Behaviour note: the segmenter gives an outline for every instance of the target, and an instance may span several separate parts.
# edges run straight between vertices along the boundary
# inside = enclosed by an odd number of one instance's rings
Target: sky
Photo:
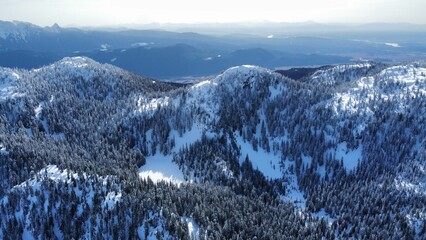
[[[154,23],[195,23],[258,22],[264,21],[277,22],[301,22],[312,21],[322,23],[403,23],[426,24],[426,0],[279,0],[260,0],[256,1],[242,0],[153,0],[24,0],[0,0],[0,20],[16,20],[30,22],[42,26],[49,26],[56,22],[62,26],[117,26]]]

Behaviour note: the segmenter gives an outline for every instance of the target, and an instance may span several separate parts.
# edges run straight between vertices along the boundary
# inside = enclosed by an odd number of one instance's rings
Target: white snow
[[[4,145],[0,143],[0,155],[7,155],[9,153],[6,148],[5,146],[4,148]]]
[[[34,110],[36,119],[40,119],[40,116],[43,109],[43,104],[40,103],[36,109]]]
[[[182,217],[183,220],[187,222],[188,230],[188,232],[191,240],[192,239],[196,240],[200,239],[199,237],[200,233],[200,229],[197,223],[192,218],[188,217]]]
[[[217,115],[218,110],[218,99],[214,95],[219,84],[213,80],[205,80],[194,85],[189,89],[187,101],[187,106],[198,106],[205,111],[206,114],[203,122],[209,122],[214,119]]]
[[[186,145],[189,145],[201,139],[203,131],[205,127],[201,125],[195,123],[190,131],[185,132],[181,137],[180,137],[178,132],[175,130],[171,131],[171,136],[175,138],[175,145],[174,152],[176,152]],[[207,135],[210,133],[206,133]]]
[[[140,239],[153,240],[157,240],[157,233],[162,233],[163,237],[163,239],[171,239],[170,233],[165,229],[163,217],[161,213],[162,212],[158,213],[149,212],[149,217],[139,226],[137,230],[139,238]],[[145,223],[147,223],[148,228],[148,232],[144,232],[146,231],[145,227]]]
[[[63,77],[72,78],[82,78],[86,81],[90,81],[100,74],[99,69],[106,69],[111,73],[106,80],[109,80],[105,83],[112,85],[116,82],[115,79],[120,72],[122,71],[111,65],[105,64],[101,64],[87,57],[78,56],[76,57],[66,57],[59,61],[52,64],[47,67],[31,70],[31,72],[44,71],[49,70],[56,72],[60,72]],[[55,80],[54,78],[50,80]]]
[[[1,22],[0,27],[0,38],[6,39],[7,38],[13,38],[13,39],[26,42],[27,41],[27,37],[31,35],[31,34],[38,33],[43,29],[39,27],[30,23],[23,22],[17,21],[13,21],[11,22]]]
[[[172,161],[173,156],[169,155],[165,156],[161,154],[155,154],[157,155],[146,157],[146,164],[139,169],[139,175],[142,179],[146,179],[150,178],[153,182],[158,183],[156,182],[164,181],[172,183],[179,185],[185,182],[183,174],[179,169],[178,165]]]
[[[385,43],[386,46],[394,47],[397,48],[402,47],[397,43]]]
[[[105,201],[102,203],[102,207],[104,208],[106,207],[110,210],[112,210],[113,209],[117,202],[121,201],[122,194],[121,192],[115,193],[117,192],[109,192],[106,197]]]
[[[258,74],[273,74],[270,70],[250,65],[242,65],[244,66],[233,67],[227,70],[220,75],[213,79],[200,82],[190,87],[186,98],[185,107],[189,109],[194,106],[199,107],[203,112],[198,119],[196,119],[192,129],[180,136],[178,132],[174,130],[171,131],[169,139],[175,139],[175,146],[171,154],[175,153],[184,146],[201,139],[202,132],[206,130],[209,124],[218,117],[219,106],[216,94],[218,87],[223,86],[232,89],[236,87],[241,87],[248,77],[252,81],[257,81]],[[267,179],[280,179],[283,175],[279,166],[280,156],[271,152],[269,153],[259,147],[258,151],[254,151],[251,143],[245,142],[241,136],[235,136],[237,143],[241,149],[240,162],[243,162],[247,154],[254,168],[262,172]],[[172,156],[157,155],[147,158],[147,164],[140,169],[140,176],[144,178],[149,176],[155,181],[165,180],[179,183],[183,182],[183,177],[181,172],[172,171],[171,169],[179,169],[172,161]],[[175,99],[163,98],[147,99],[142,97],[137,102],[138,112],[153,113],[158,107],[171,105],[177,106],[179,101]],[[282,85],[275,87],[271,87],[271,97],[275,97],[282,92]],[[230,178],[232,175],[223,163],[218,159],[217,163]],[[207,136],[212,135],[212,133],[206,132]]]
[[[240,164],[244,161],[248,154],[249,159],[251,162],[254,169],[257,169],[262,172],[265,177],[269,179],[278,179],[283,177],[283,173],[281,172],[279,163],[280,161],[280,156],[275,155],[271,152],[267,152],[259,146],[257,151],[254,150],[252,144],[248,142],[244,142],[243,138],[240,135],[236,136],[236,141],[238,145],[241,149]]]
[[[142,42],[136,42],[134,43],[133,44],[132,42],[131,47],[142,47],[150,45],[148,44],[150,43]]]
[[[412,65],[414,64],[411,64],[407,65],[401,65],[390,67],[384,70],[379,74],[380,78],[384,80],[385,81],[389,81],[389,80],[402,82],[410,84],[415,84],[416,80],[420,82],[425,82],[426,80],[426,68],[424,67],[419,67]]]
[[[353,63],[355,64],[338,65],[328,69],[316,71],[311,77],[311,83],[322,85],[333,85],[337,83],[337,80],[345,80],[338,76],[341,75],[341,74],[347,72],[347,77],[346,81],[350,81],[357,80],[357,76],[355,73],[360,71],[362,69],[366,69],[371,67],[371,63]]]
[[[361,145],[356,149],[352,150],[347,148],[347,142],[343,142],[337,145],[336,152],[335,159],[339,160],[343,159],[343,163],[346,170],[348,172],[356,169],[360,160],[362,159],[362,145]]]
[[[287,158],[284,162],[283,170],[284,174],[286,191],[285,195],[281,195],[281,200],[286,201],[293,203],[296,208],[301,209],[305,209],[306,203],[306,199],[305,199],[303,191],[301,191],[297,182],[297,178],[295,174],[295,162],[288,159]],[[289,169],[293,169],[292,171]]]
[[[213,81],[219,84],[227,84],[227,86],[236,88],[237,85],[241,85],[247,78],[249,76],[256,76],[262,74],[268,74],[272,75],[274,74],[271,70],[257,66],[251,65],[243,65],[239,66],[231,67],[224,72],[215,78]],[[252,77],[252,81],[256,81],[256,79]]]
[[[88,66],[89,61],[90,60],[84,57],[78,56],[76,57],[67,57],[58,62],[57,66],[58,65],[66,67],[72,67],[67,70],[74,68],[83,68],[87,66]],[[52,65],[50,66],[54,66],[56,65]]]
[[[108,51],[108,50],[110,46],[109,44],[101,44],[100,49],[100,51]]]
[[[106,192],[107,188],[103,188],[97,192],[93,189],[92,184],[94,179],[83,172],[83,175],[88,184],[81,184],[78,186],[74,187],[73,179],[79,179],[79,176],[75,173],[68,170],[60,170],[54,165],[49,165],[42,169],[31,178],[24,182],[13,187],[10,191],[27,191],[30,195],[25,199],[29,201],[29,205],[25,205],[25,207],[29,207],[26,214],[24,214],[24,202],[21,201],[20,210],[14,213],[16,218],[24,224],[22,235],[22,239],[38,239],[38,235],[34,237],[33,226],[29,217],[30,216],[31,208],[40,208],[40,210],[46,212],[51,211],[54,216],[63,203],[62,201],[53,202],[49,197],[48,192],[40,193],[41,187],[43,182],[47,178],[57,183],[60,182],[64,183],[70,195],[73,191],[78,198],[86,201],[90,208],[93,208],[93,198],[95,194],[100,194],[100,196],[107,196],[101,201],[101,206],[110,210],[114,208],[117,203],[121,201],[122,195],[118,185],[112,185],[112,187],[118,187],[115,191]],[[62,234],[59,228],[60,223],[54,219],[53,224],[53,233],[58,239],[62,239]],[[87,209],[84,209],[84,204],[79,204],[77,207],[77,215],[79,216]],[[99,176],[96,178],[106,185],[108,180],[111,176],[103,177]],[[7,204],[9,200],[7,196],[0,199],[0,205]],[[40,198],[44,193],[45,201],[44,205],[40,205]],[[82,199],[84,191],[86,193],[85,198]],[[0,239],[2,236],[0,231],[0,233]]]
[[[143,112],[152,114],[160,107],[164,107],[169,105],[169,97],[157,98],[149,99],[144,97],[140,97],[137,102],[137,106],[138,108],[137,112]]]
[[[369,105],[371,99],[378,96],[385,100],[390,100],[399,103],[397,112],[402,112],[405,108],[404,100],[407,96],[414,97],[420,96],[420,94],[426,94],[426,68],[423,64],[416,63],[392,66],[383,70],[375,76],[363,77],[353,82],[357,85],[356,86],[348,90],[342,92],[336,93],[334,97],[329,101],[328,105],[333,111],[336,116],[344,113],[360,115],[367,117],[372,117],[373,113]],[[355,131],[359,134],[365,128],[366,124],[365,122],[360,122]]]
[[[180,184],[186,182],[183,175],[182,171],[180,171],[179,166],[172,161],[173,157],[173,154],[178,152],[182,148],[193,143],[198,140],[200,140],[202,135],[203,129],[203,125],[194,124],[192,129],[179,136],[179,133],[175,130],[170,131],[170,139],[174,138],[175,142],[175,146],[170,154],[165,156],[157,151],[157,155],[146,157],[146,164],[139,169],[139,176],[144,179],[149,178],[154,182],[165,181],[177,184]]]
[[[425,195],[426,197],[426,183],[422,181],[412,182],[411,182],[403,177],[399,176],[394,179],[394,183],[397,189],[401,191],[405,191],[414,193],[420,195]]]
[[[283,90],[282,85],[281,85],[278,87],[269,86],[269,90],[271,94],[270,97],[270,99],[272,99],[276,97],[277,96],[282,94],[284,89]]]
[[[79,179],[78,174],[68,170],[67,169],[63,170],[59,170],[56,165],[49,165],[42,169],[32,178],[20,184],[13,187],[14,188],[21,188],[27,186],[31,186],[35,190],[40,190],[41,186],[41,181],[39,180],[45,177],[50,179],[55,182],[63,182],[69,184],[71,184],[73,180],[71,179]],[[108,196],[102,206],[107,206],[111,209],[115,204],[117,202],[121,200],[121,192],[111,192],[107,193],[107,197]],[[77,196],[81,197],[82,191],[77,188],[73,188]],[[108,177],[98,177],[106,184]],[[95,193],[92,191],[87,194],[92,198]],[[88,177],[84,172],[82,176]],[[91,205],[89,200],[88,199],[89,205]]]
[[[322,209],[318,212],[314,213],[312,213],[312,215],[323,219],[327,221],[329,226],[331,226],[333,224],[334,220],[330,215],[326,213],[324,209]]]
[[[4,68],[0,68],[0,101],[3,101],[7,99],[23,96],[23,94],[18,93],[15,84],[20,78],[20,75],[16,72],[10,69]]]

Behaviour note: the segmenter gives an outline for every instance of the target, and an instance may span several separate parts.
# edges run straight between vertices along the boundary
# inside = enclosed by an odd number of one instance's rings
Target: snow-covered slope
[[[350,82],[369,75],[373,75],[377,73],[383,67],[380,65],[367,62],[360,62],[362,63],[353,64],[339,65],[323,70],[319,70],[314,73],[310,78],[309,83],[330,86],[347,82]]]
[[[86,174],[79,175],[69,170],[60,170],[54,165],[49,165],[38,172],[30,179],[12,188],[7,196],[0,199],[0,206],[4,208],[6,206],[11,207],[15,207],[17,211],[12,215],[8,215],[4,214],[0,215],[1,222],[6,223],[15,219],[23,223],[22,239],[38,239],[42,235],[34,235],[34,224],[37,220],[32,218],[30,212],[38,212],[39,217],[48,215],[52,216],[53,236],[59,239],[63,239],[63,219],[60,219],[60,210],[64,208],[69,208],[76,217],[80,217],[87,212],[92,211],[97,207],[108,210],[113,210],[116,204],[121,201],[122,194],[121,187],[117,182],[115,178],[111,176],[107,177],[94,176],[90,176]],[[72,203],[66,203],[52,192],[52,188],[63,196],[68,195],[73,197]],[[9,234],[0,226],[0,238],[6,238]],[[83,225],[89,229],[92,224],[98,224],[87,222]],[[17,196],[25,196],[25,198],[21,198],[15,202]],[[111,188],[106,186],[107,184],[116,190],[111,192]],[[28,191],[29,195],[25,195]]]
[[[48,206],[64,216],[85,219],[80,231],[97,236],[98,228],[109,229],[119,223],[118,215],[125,220],[128,231],[119,232],[121,237],[165,237],[225,236],[234,221],[229,216],[218,218],[222,235],[210,235],[210,229],[217,227],[207,219],[210,209],[202,210],[205,204],[215,203],[231,193],[238,197],[227,203],[232,208],[245,198],[262,210],[266,205],[276,207],[274,213],[287,208],[301,216],[307,212],[325,219],[318,231],[332,233],[339,238],[362,236],[368,238],[365,232],[379,232],[372,225],[391,231],[407,226],[406,236],[420,236],[424,209],[419,203],[425,199],[424,173],[426,104],[426,64],[419,62],[390,66],[374,63],[353,64],[322,68],[309,77],[297,81],[260,67],[245,65],[231,68],[212,78],[192,85],[179,86],[137,76],[107,64],[100,64],[86,57],[73,57],[36,70],[1,69],[0,80],[0,177],[2,204],[15,203],[3,216],[12,219],[15,214],[22,224],[16,232],[27,237],[45,236],[31,230],[29,215],[34,217],[36,203],[45,202],[48,193],[57,193],[67,201],[63,206],[48,200]],[[191,196],[192,192],[206,190],[209,194],[228,191],[225,195],[210,201],[203,196]],[[69,236],[64,230],[68,223],[61,223],[50,236]],[[389,227],[378,224],[392,211],[388,218],[397,223]],[[7,220],[2,220],[0,229],[13,230]],[[85,209],[102,214],[90,220]],[[243,207],[244,216],[251,216],[251,211]],[[110,223],[104,222],[110,215],[114,216]],[[224,214],[240,210],[233,209],[219,213]],[[381,204],[390,199],[396,204]],[[51,214],[42,208],[39,214]]]
[[[21,96],[16,87],[17,83],[17,82],[20,78],[20,74],[16,72],[11,69],[4,68],[0,68],[0,101],[10,98]]]
[[[188,88],[184,96],[168,97],[149,99],[138,105],[138,112],[152,114],[156,111],[169,108],[182,109],[188,114],[194,117],[194,121],[187,130],[182,134],[173,130],[169,133],[169,138],[175,141],[171,151],[165,155],[157,151],[156,156],[148,157],[148,164],[153,159],[171,159],[172,155],[178,153],[183,147],[188,146],[201,139],[203,131],[210,138],[218,138],[223,134],[214,129],[221,124],[238,124],[231,128],[234,134],[228,137],[230,142],[235,142],[239,152],[239,160],[240,164],[248,157],[254,168],[259,170],[267,179],[287,179],[288,196],[298,196],[293,199],[291,197],[283,198],[298,202],[305,201],[296,183],[294,171],[289,171],[290,166],[295,169],[294,161],[298,158],[283,156],[280,149],[283,143],[292,144],[295,136],[289,136],[287,128],[284,135],[276,133],[268,124],[287,125],[279,120],[268,120],[272,104],[279,104],[285,96],[289,94],[294,95],[295,83],[269,70],[254,66],[245,65],[228,69],[213,79],[203,81]],[[311,117],[317,115],[322,110],[331,109],[330,122],[323,132],[328,145],[325,149],[322,158],[327,158],[331,156],[342,163],[347,173],[355,171],[363,159],[364,146],[360,142],[356,143],[352,141],[348,143],[346,137],[341,137],[348,122],[348,118],[353,118],[351,129],[352,137],[359,138],[375,118],[374,114],[378,98],[393,102],[392,105],[399,111],[408,107],[409,102],[403,100],[408,96],[414,97],[423,94],[425,74],[423,64],[417,63],[387,67],[383,65],[374,63],[361,63],[349,65],[340,65],[324,70],[318,70],[307,80],[306,94],[311,94],[317,86],[324,86],[333,92],[330,97],[316,103],[304,112]],[[313,161],[314,153],[310,154],[302,153],[303,162],[308,167],[314,167],[321,178],[325,177],[327,170],[325,166],[316,166],[318,160]],[[262,140],[262,122],[267,122],[264,133],[268,136]],[[235,106],[234,111],[224,113],[224,107]],[[198,134],[186,134],[187,131],[192,132],[197,129]],[[149,167],[142,167],[142,172],[150,171]],[[162,173],[168,180],[169,175],[166,170]],[[167,169],[174,165],[168,160]],[[230,166],[224,165],[225,172]],[[152,171],[162,172],[153,167]],[[247,134],[252,134],[249,140]],[[337,123],[339,127],[332,126]],[[267,141],[260,145],[261,141]],[[328,177],[334,175],[330,173]]]
[[[171,158],[172,154],[176,153],[184,147],[200,140],[203,132],[207,133],[210,137],[215,137],[219,135],[212,130],[213,122],[219,121],[221,106],[223,99],[222,94],[227,93],[231,94],[245,88],[252,88],[255,92],[257,86],[269,86],[270,83],[283,77],[269,70],[260,67],[247,65],[230,68],[213,79],[203,81],[192,86],[188,90],[186,94],[183,107],[178,105],[184,101],[174,98],[168,97],[150,100],[140,99],[138,103],[138,112],[150,114],[159,107],[182,107],[188,111],[196,108],[198,113],[195,122],[189,131],[180,136],[177,131],[171,131],[170,138],[174,140],[175,144],[174,148],[169,154],[170,157],[161,155],[149,157],[147,160],[149,164],[141,168],[141,175],[145,176],[148,171],[152,171],[152,177],[157,179],[155,173],[165,176],[169,176],[167,168],[174,167],[164,162],[164,171],[160,173],[156,167],[149,167],[152,158],[157,160]],[[280,157],[276,154],[267,151],[263,149],[253,150],[252,145],[240,136],[235,135],[235,139],[241,151],[240,158],[240,164],[247,155],[252,162],[254,168],[260,170],[264,175],[270,179],[278,179],[282,177],[282,172],[280,171],[279,162]],[[283,85],[273,84],[268,91],[273,90],[269,94],[272,98],[274,94],[278,94],[284,89]]]
[[[26,41],[28,37],[39,34],[43,29],[43,28],[37,26],[30,23],[17,21],[8,22],[6,21],[0,21],[0,38],[7,39],[12,39],[16,41]]]

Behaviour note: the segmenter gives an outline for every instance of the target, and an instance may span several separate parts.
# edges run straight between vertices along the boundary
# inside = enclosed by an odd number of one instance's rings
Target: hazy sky
[[[244,0],[211,0],[207,1],[199,0],[108,0],[0,0],[0,20],[17,20],[31,22],[42,26],[51,25],[56,22],[63,26],[105,26],[129,24],[140,24],[156,22],[185,23],[208,22],[232,22],[255,21],[296,22],[313,21],[327,23],[356,23],[379,22],[400,22],[426,24],[426,0],[260,0],[256,1]]]

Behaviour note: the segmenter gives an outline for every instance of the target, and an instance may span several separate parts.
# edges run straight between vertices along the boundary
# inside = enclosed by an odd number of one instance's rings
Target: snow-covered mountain
[[[426,178],[424,170],[426,129],[426,63],[418,62],[390,66],[372,62],[333,66],[321,68],[299,80],[293,80],[273,71],[255,66],[245,65],[231,68],[212,78],[192,85],[178,85],[141,77],[107,64],[100,64],[86,57],[66,58],[40,69],[26,70],[1,68],[0,77],[0,184],[0,237],[8,233],[27,238],[60,237],[147,238],[156,236],[162,238],[248,238],[257,237],[326,238],[421,238],[426,232],[423,182]],[[62,202],[43,200],[57,191]],[[41,202],[55,207],[40,210],[34,208]],[[10,225],[17,222],[19,231],[12,231]],[[76,224],[81,227],[71,231],[65,229]],[[60,223],[65,219],[75,219],[69,223]],[[112,179],[113,184],[105,183],[105,179]]]
[[[24,41],[24,43],[27,39],[27,37],[31,37],[40,34],[40,33],[44,29],[38,26],[37,26],[30,23],[15,21],[10,22],[4,21],[0,21],[0,38],[5,39],[3,40]]]

